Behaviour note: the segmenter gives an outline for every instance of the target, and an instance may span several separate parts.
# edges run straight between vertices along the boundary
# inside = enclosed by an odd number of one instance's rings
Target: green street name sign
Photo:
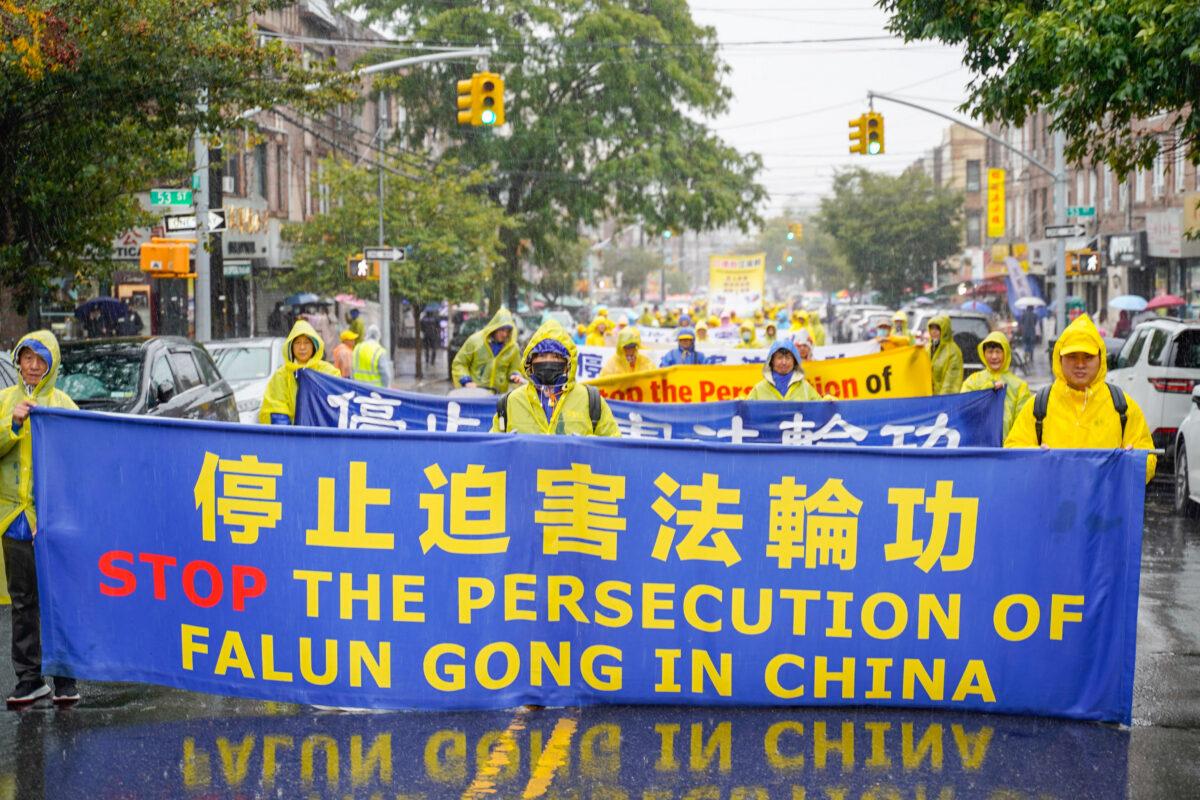
[[[1096,213],[1096,210],[1094,206],[1068,206],[1067,211],[1067,217],[1095,217]]]
[[[154,206],[189,206],[193,205],[193,191],[189,189],[150,189],[150,203]]]

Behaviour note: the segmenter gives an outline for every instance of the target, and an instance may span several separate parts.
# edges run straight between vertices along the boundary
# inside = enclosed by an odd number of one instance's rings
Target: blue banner
[[[611,703],[932,707],[1052,715],[1129,723],[1131,713],[1145,452],[970,449],[951,451],[831,448],[810,459],[780,447],[565,437],[359,432],[176,421],[37,409],[33,434],[45,672],[91,679],[141,681],[230,695],[351,707],[473,708]]]
[[[654,404],[608,400],[623,438],[811,446],[831,445],[924,448],[997,447],[1002,445],[1003,394],[990,390],[963,394],[931,397],[797,403],[735,401],[683,404]],[[472,432],[489,432],[497,405],[497,398],[461,399],[383,389],[306,370],[299,371],[297,424],[353,430]]]

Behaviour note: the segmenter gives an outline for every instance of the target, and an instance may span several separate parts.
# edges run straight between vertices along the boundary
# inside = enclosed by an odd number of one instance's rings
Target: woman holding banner
[[[815,401],[823,399],[805,377],[799,355],[791,341],[781,340],[772,345],[763,369],[764,379],[756,384],[748,396],[748,400],[799,401]]]
[[[260,424],[281,425],[292,425],[295,418],[297,390],[297,372],[301,369],[310,368],[325,374],[341,377],[341,372],[337,367],[323,360],[324,352],[324,343],[317,331],[306,321],[302,319],[295,323],[284,344],[284,363],[269,379],[259,413],[258,420]]]
[[[1015,375],[1010,371],[1011,357],[1011,350],[1008,337],[998,331],[993,331],[978,345],[978,353],[985,368],[967,377],[962,386],[962,393],[986,389],[1005,390],[1002,440],[1008,436],[1018,412],[1032,396],[1026,382]]]

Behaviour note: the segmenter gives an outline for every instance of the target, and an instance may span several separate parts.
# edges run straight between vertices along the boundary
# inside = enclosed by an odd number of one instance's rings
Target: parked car
[[[210,343],[207,347],[213,358],[219,371],[234,391],[237,410],[242,423],[256,424],[268,381],[274,373],[283,363],[284,337],[262,337],[225,340]]]
[[[18,379],[18,374],[9,354],[5,352],[0,354],[0,389],[6,388],[15,384]]]
[[[81,409],[142,415],[237,422],[238,416],[233,390],[220,373],[203,346],[182,337],[159,336],[146,338],[97,339],[63,343],[61,347],[62,360],[57,387],[67,393]]]
[[[1165,448],[1168,461],[1174,458],[1180,425],[1193,407],[1192,397],[1194,388],[1200,380],[1200,322],[1159,318],[1136,326],[1116,359],[1115,368],[1109,374],[1107,379],[1124,390],[1142,409],[1156,447]],[[1192,437],[1200,445],[1200,438],[1192,433]]]

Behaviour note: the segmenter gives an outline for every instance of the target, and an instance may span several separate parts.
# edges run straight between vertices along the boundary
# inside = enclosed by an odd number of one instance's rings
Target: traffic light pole
[[[393,348],[395,340],[392,332],[390,308],[390,260],[380,260],[379,287],[380,318],[383,343],[389,358],[394,358]],[[384,165],[381,157],[378,170],[378,245],[382,248],[385,244],[384,220],[385,174]],[[376,136],[379,140],[378,146],[382,152],[384,145],[385,109],[383,92],[377,95],[377,127]],[[421,368],[418,362],[417,369]]]
[[[196,233],[194,303],[195,340],[208,343],[212,338],[211,300],[212,296],[211,271],[207,221],[209,205],[209,151],[201,131],[198,127],[194,134],[194,149],[196,188],[193,200],[196,220]],[[206,96],[202,95],[197,108],[202,113],[207,110]]]
[[[1054,167],[1052,168],[1029,154],[1011,145],[1003,138],[932,108],[868,89],[868,101],[878,98],[940,117],[960,126],[971,130],[1000,145],[1042,172],[1052,177],[1054,184],[1054,213],[1056,224],[1061,225],[1066,224],[1066,174],[1064,162],[1064,138],[1062,132],[1056,132],[1054,138]],[[1061,332],[1065,326],[1066,312],[1065,241],[1059,238],[1056,242],[1055,274],[1055,292],[1058,299],[1056,314],[1057,331]]]

